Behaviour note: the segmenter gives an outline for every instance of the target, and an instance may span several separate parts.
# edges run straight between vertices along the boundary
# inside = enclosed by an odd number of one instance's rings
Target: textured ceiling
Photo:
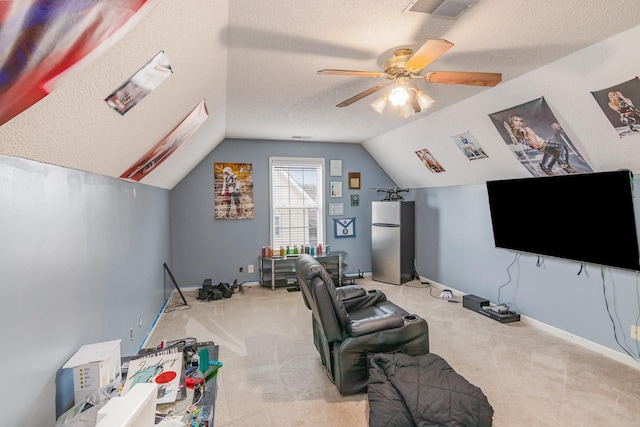
[[[198,131],[141,182],[170,190],[224,138],[319,141],[361,143],[491,88],[419,83],[437,102],[429,111],[406,119],[392,115],[379,116],[369,105],[377,96],[373,95],[345,108],[338,108],[334,105],[368,88],[381,83],[380,79],[344,76],[317,76],[317,70],[328,68],[379,71],[383,62],[399,47],[417,48],[430,38],[445,38],[455,46],[427,67],[425,71],[475,71],[502,72],[504,82],[639,24],[640,10],[635,0],[570,0],[480,0],[455,20],[413,12],[403,12],[411,0],[325,0],[321,2],[313,0],[158,0],[145,17],[116,44],[53,93],[0,127],[0,153],[12,155],[115,177],[119,176],[183,119],[204,98],[210,115]],[[168,57],[174,73],[123,117],[107,106],[104,99],[162,49]]]

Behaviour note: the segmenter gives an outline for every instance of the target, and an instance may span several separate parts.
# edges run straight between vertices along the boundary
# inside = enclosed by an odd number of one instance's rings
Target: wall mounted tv
[[[640,270],[640,258],[633,201],[633,175],[629,170],[494,181],[487,181],[487,187],[494,239],[496,247],[517,251],[636,271]]]

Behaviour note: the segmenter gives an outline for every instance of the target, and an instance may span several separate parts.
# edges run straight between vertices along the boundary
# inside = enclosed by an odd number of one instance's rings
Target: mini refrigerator
[[[411,201],[372,201],[372,280],[398,285],[411,280],[415,277],[415,229],[414,225],[415,219],[415,203]]]

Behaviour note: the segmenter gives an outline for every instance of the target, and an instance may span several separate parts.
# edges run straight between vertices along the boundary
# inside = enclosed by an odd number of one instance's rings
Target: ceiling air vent
[[[409,11],[430,14],[435,16],[439,16],[451,18],[455,18],[468,9],[471,5],[478,0],[412,0],[403,12]]]

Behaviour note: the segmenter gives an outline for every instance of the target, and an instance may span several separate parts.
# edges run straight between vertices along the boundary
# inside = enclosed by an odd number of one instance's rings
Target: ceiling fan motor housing
[[[414,52],[410,49],[406,48],[402,48],[395,51],[393,56],[386,61],[383,65],[383,71],[388,75],[387,78],[389,79],[393,79],[397,77],[409,76],[415,72],[417,72],[420,70],[413,70],[406,67],[407,60],[408,60]]]

